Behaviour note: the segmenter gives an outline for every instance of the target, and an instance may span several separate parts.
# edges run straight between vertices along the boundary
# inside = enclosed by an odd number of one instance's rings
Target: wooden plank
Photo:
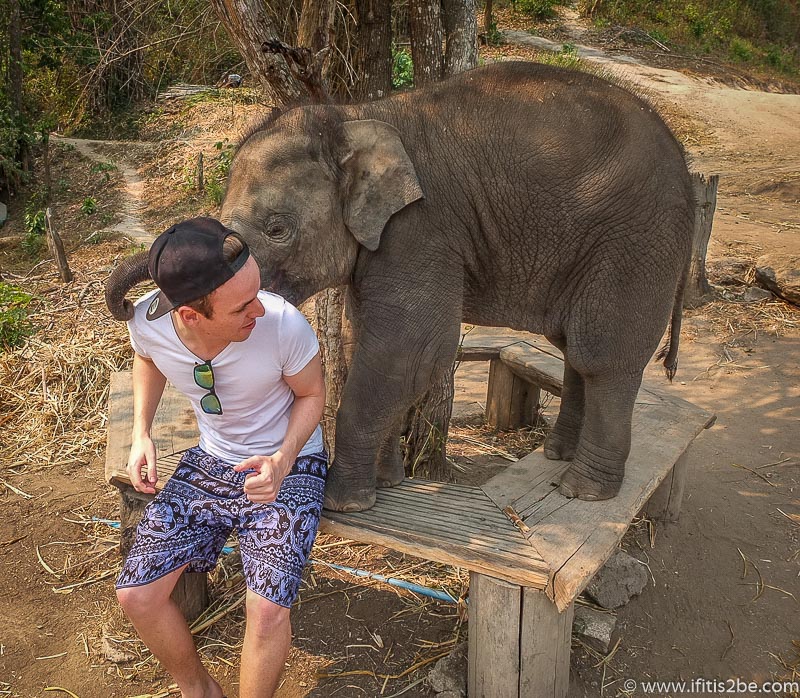
[[[526,394],[524,381],[522,381],[507,367],[498,358],[490,362],[488,382],[486,410],[486,420],[489,425],[501,430],[513,429],[522,426],[522,415],[524,411]]]
[[[483,551],[479,554],[465,546],[450,546],[443,548],[437,541],[418,536],[413,532],[404,531],[372,524],[368,518],[354,522],[336,513],[323,512],[320,530],[333,535],[383,546],[420,558],[467,569],[471,571],[494,576],[502,576],[514,583],[544,589],[548,579],[548,569],[537,555],[527,559],[522,556],[504,556],[493,553],[488,560]]]
[[[539,459],[530,454],[510,465],[480,488],[494,503],[501,510],[507,506],[512,506],[521,516],[521,509],[525,506],[521,504],[536,487],[541,484],[545,485],[557,479],[568,464],[562,461],[550,461],[551,467],[531,467],[532,462],[539,464]]]
[[[133,397],[131,372],[114,372],[111,377],[109,403],[109,416],[105,470],[106,480],[110,482],[129,482],[125,468],[128,459],[131,443]],[[155,445],[158,458],[181,451],[196,445],[199,437],[194,413],[188,400],[171,385],[167,385],[155,416],[151,433]],[[163,486],[167,478],[159,476],[159,485]]]
[[[544,698],[564,698],[568,695],[570,663],[571,633],[574,614],[574,603],[569,604],[562,614],[542,591],[523,587],[520,638],[520,660],[519,697],[534,696]]]
[[[500,351],[500,359],[513,372],[524,380],[538,386],[555,395],[560,396],[563,382],[563,361],[550,354],[544,353],[529,343],[519,343],[505,348]]]
[[[523,696],[539,696],[535,693],[519,694],[520,659],[520,622],[522,599],[520,586],[472,572],[470,576],[468,653],[468,695],[472,698],[519,698]]]
[[[540,480],[533,495],[539,502],[532,514],[522,518],[530,528],[530,540],[552,571],[546,592],[563,611],[580,592],[617,546],[633,518],[692,441],[711,419],[711,415],[685,402],[647,390],[646,401],[637,401],[634,411],[631,450],[621,491],[614,499],[600,502],[588,502],[575,499],[567,500],[552,486]],[[534,477],[537,470],[552,469],[552,463],[538,450],[526,460]]]

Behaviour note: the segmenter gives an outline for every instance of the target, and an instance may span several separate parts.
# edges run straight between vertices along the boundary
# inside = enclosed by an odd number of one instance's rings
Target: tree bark
[[[484,15],[483,23],[484,25],[484,32],[487,37],[491,35],[492,31],[493,19],[493,0],[485,0]]]
[[[50,251],[56,263],[61,280],[65,283],[71,282],[73,278],[64,249],[62,241],[59,235],[52,225],[51,211],[49,207],[46,210],[46,225],[48,245]]]
[[[22,99],[23,77],[21,43],[21,25],[19,0],[10,0],[9,12],[8,37],[9,45],[8,86],[12,109],[15,117],[19,117],[22,111]]]
[[[693,173],[692,180],[695,197],[697,202],[691,264],[686,284],[683,303],[684,307],[696,307],[704,303],[712,296],[713,292],[706,275],[706,255],[711,233],[716,202],[719,179],[719,175],[712,175],[707,181],[702,174]]]
[[[414,86],[418,88],[439,81],[443,74],[442,31],[441,14],[439,0],[409,0],[412,57],[414,66]]]
[[[478,58],[476,7],[476,0],[443,0],[443,23],[446,40],[444,62],[444,76],[448,77],[476,67]]]
[[[272,21],[266,11],[264,3],[253,0],[211,0],[211,3],[245,61],[251,74],[258,80],[267,96],[278,106],[284,105],[298,99],[303,92],[300,86],[290,73],[285,60],[282,56],[262,52],[261,46],[264,41],[271,39],[281,39]]]
[[[391,0],[356,0],[356,9],[358,25],[358,47],[356,53],[356,70],[358,74],[358,80],[355,87],[355,96],[360,100],[373,100],[389,95],[391,91],[392,67],[391,40]]]

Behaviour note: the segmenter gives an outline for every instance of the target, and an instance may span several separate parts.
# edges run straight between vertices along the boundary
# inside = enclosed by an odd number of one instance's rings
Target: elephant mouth
[[[279,270],[271,276],[267,282],[262,281],[262,288],[283,298],[291,304],[297,306],[306,300],[312,294],[305,294],[292,283],[287,273],[283,270]]]

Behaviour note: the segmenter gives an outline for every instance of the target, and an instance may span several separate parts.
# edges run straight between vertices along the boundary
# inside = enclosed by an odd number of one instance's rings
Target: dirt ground
[[[709,275],[715,284],[730,267],[741,270],[742,286],[728,286],[723,299],[684,314],[678,377],[668,385],[654,364],[648,375],[666,390],[717,414],[717,422],[690,447],[688,481],[680,522],[651,530],[645,521],[636,522],[624,540],[626,550],[647,564],[652,581],[642,594],[616,613],[615,651],[603,659],[575,642],[570,696],[645,695],[625,680],[765,679],[797,678],[800,671],[800,311],[780,301],[743,302],[747,270],[761,253],[776,252],[800,255],[800,95],[742,89],[743,82],[700,73],[703,63],[655,67],[627,60],[622,49],[590,56],[657,94],[670,112],[678,114],[696,172],[720,175],[719,197],[709,253]],[[103,482],[102,451],[88,459],[55,458],[44,468],[17,462],[0,462],[0,697],[27,698],[50,695],[96,698],[169,695],[169,679],[141,646],[113,603],[112,579],[118,567],[116,530],[104,521],[118,518],[116,497]],[[293,619],[294,645],[279,696],[433,696],[422,680],[433,661],[467,636],[458,605],[432,600],[373,580],[359,580],[325,565],[332,562],[441,588],[458,598],[467,590],[467,572],[321,535]],[[174,106],[175,138],[150,149],[117,148],[106,155],[134,161],[148,205],[139,212],[146,228],[157,233],[176,215],[215,210],[206,200],[188,195],[180,186],[199,148],[214,156],[214,142],[236,131],[243,119],[226,106],[203,122]],[[214,604],[207,628],[196,635],[205,660],[230,696],[236,695],[237,652],[242,630],[241,581],[234,554],[226,557],[212,581]],[[483,446],[471,451],[455,443],[459,462],[474,469],[503,467],[493,450],[520,439],[465,426],[479,423],[486,384],[485,366],[465,365],[457,373],[457,424]],[[82,228],[72,249],[77,281],[65,308],[100,314],[100,304],[88,305],[79,292],[99,286],[112,260],[130,252],[130,242],[111,235],[88,248],[79,241],[98,232]],[[138,212],[113,197],[126,195],[123,168],[109,176],[117,188],[106,196],[92,175],[92,196],[119,209],[117,219],[107,215],[108,226]],[[580,45],[593,36],[573,17],[550,30]],[[37,287],[45,300],[60,292],[45,267]],[[9,270],[9,238],[21,229],[18,222],[2,230],[3,269]],[[531,56],[532,46],[504,46],[503,55]],[[92,408],[100,414],[106,409],[101,386]],[[73,226],[86,226],[85,217],[71,209]],[[73,151],[63,151],[70,167],[81,167]],[[638,46],[628,54],[643,62],[648,55]],[[94,341],[124,345],[123,335]],[[180,120],[194,121],[190,131],[180,131]],[[21,270],[11,282],[26,283]]]

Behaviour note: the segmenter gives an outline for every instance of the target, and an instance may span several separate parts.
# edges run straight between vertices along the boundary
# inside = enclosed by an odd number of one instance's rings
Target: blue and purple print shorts
[[[162,490],[146,508],[137,529],[137,536],[116,584],[117,588],[140,586],[150,583],[187,564],[189,572],[207,572],[212,570],[228,537],[233,530],[237,531],[246,584],[249,589],[283,607],[291,607],[299,592],[302,570],[310,553],[318,529],[327,474],[327,454],[323,452],[299,457],[283,482],[276,500],[271,503],[252,503],[244,494],[245,473],[234,472],[232,466],[195,447],[185,452],[173,475]]]

